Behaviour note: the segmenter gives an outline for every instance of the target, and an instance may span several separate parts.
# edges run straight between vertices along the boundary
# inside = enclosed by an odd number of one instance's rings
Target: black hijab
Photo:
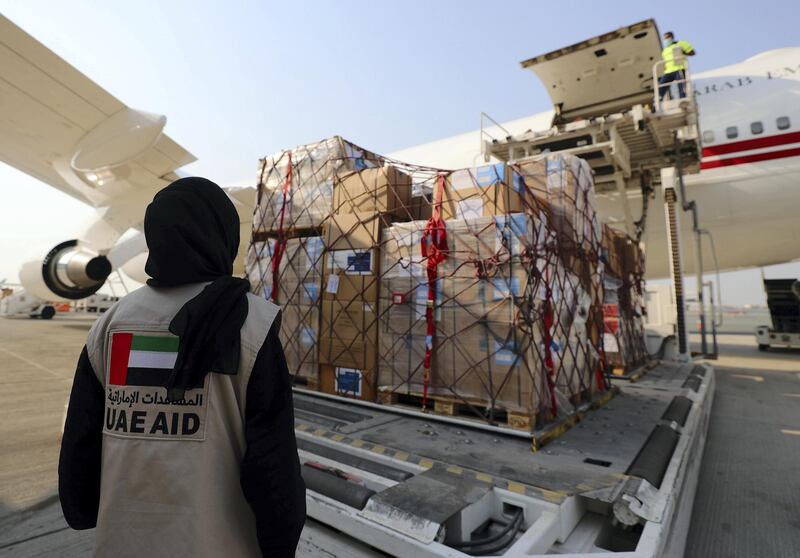
[[[239,245],[239,217],[233,203],[218,185],[204,178],[192,177],[179,179],[157,193],[146,209],[144,227],[149,254],[144,270],[150,277],[147,282],[152,287],[170,287],[193,283],[212,281],[199,294],[184,305],[169,324],[169,331],[180,337],[177,360],[166,384],[170,400],[182,400],[186,389],[202,386],[205,376],[209,371],[228,374],[237,374],[239,361],[239,334],[248,312],[246,294],[249,289],[249,281],[231,276]]]

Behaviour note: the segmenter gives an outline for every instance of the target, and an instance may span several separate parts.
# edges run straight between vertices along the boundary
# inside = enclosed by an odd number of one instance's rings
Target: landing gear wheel
[[[768,351],[769,345],[765,344],[758,344],[758,350],[764,352]]]
[[[52,319],[56,312],[54,307],[49,305],[43,308],[40,314],[41,319],[48,320]]]

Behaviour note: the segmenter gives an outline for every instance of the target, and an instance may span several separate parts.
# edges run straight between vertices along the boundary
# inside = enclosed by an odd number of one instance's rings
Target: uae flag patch
[[[164,386],[166,381],[176,362],[178,351],[179,338],[175,336],[151,335],[127,332],[117,332],[112,334],[109,384],[119,386]]]
[[[106,390],[104,434],[116,437],[130,437],[169,440],[204,440],[210,381],[204,381],[209,375],[204,375],[197,386],[189,385],[181,400],[168,399],[165,387],[178,357],[179,338],[166,332],[117,332],[110,333],[110,351]]]

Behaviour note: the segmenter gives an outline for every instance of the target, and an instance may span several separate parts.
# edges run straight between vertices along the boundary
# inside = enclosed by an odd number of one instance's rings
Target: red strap
[[[282,200],[278,232],[278,237],[275,242],[273,249],[272,260],[272,288],[270,296],[273,302],[277,302],[279,274],[279,268],[286,245],[286,240],[284,236],[284,230],[285,211],[289,192],[291,187],[293,171],[292,156],[291,152],[288,152],[288,157],[287,174],[284,181],[282,189]]]
[[[443,193],[445,186],[445,175],[441,174],[437,179],[437,183],[434,192],[432,215],[427,224],[421,240],[421,251],[423,258],[427,259],[426,268],[428,283],[428,293],[426,309],[426,349],[424,359],[423,394],[422,409],[426,410],[430,376],[430,372],[433,348],[433,341],[435,332],[434,311],[437,292],[438,265],[447,258],[448,250],[445,224],[441,217],[441,208]]]

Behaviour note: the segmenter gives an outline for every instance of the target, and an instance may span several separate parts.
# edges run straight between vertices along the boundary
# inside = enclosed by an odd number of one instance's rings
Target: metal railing
[[[690,100],[694,98],[694,91],[692,82],[690,78],[688,59],[681,52],[681,56],[675,57],[673,62],[684,66],[683,71],[683,78],[671,81],[667,84],[668,88],[668,93],[670,100],[685,98]],[[660,89],[662,86],[659,82],[660,78],[665,74],[664,69],[666,64],[666,60],[660,60],[653,65],[654,108],[656,112],[662,111],[662,101],[660,94]],[[683,97],[673,95],[673,90],[678,89],[679,84],[683,84],[684,88],[685,96]]]
[[[498,122],[484,112],[480,112],[480,117],[480,152],[483,156],[485,164],[491,160],[491,153],[486,147],[499,139],[508,139],[513,135]],[[495,138],[489,131],[490,127],[485,127],[485,121],[487,120],[492,123],[493,127],[497,128],[506,134],[505,138]]]

